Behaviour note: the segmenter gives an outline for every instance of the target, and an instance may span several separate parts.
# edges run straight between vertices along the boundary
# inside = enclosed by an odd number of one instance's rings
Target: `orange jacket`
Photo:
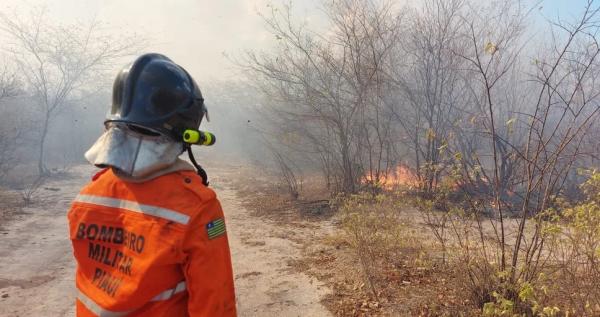
[[[202,184],[201,178],[192,171],[180,171],[164,175],[142,183],[130,183],[120,179],[108,168],[98,173],[88,185],[84,187],[73,203],[68,215],[73,250],[77,265],[76,277],[77,295],[77,316],[211,316],[236,316],[231,260],[222,209],[213,191]]]

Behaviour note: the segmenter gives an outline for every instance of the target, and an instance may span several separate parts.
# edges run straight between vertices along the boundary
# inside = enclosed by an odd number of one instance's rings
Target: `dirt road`
[[[0,230],[0,316],[74,316],[74,265],[71,255],[70,243],[67,236],[66,211],[72,199],[94,171],[93,167],[81,166],[74,169],[70,178],[48,182],[36,197],[37,204],[26,208],[9,223]],[[329,291],[306,275],[293,271],[288,263],[300,255],[299,246],[286,238],[289,228],[274,225],[270,221],[255,217],[242,207],[234,189],[227,183],[218,181],[226,179],[227,169],[211,169],[212,183],[220,198],[227,218],[233,260],[239,316],[326,316],[330,315],[319,302],[321,297]]]

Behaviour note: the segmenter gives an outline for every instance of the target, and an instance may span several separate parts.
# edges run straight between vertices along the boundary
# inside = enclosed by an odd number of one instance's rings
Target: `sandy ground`
[[[74,265],[67,233],[66,211],[72,199],[94,171],[92,167],[82,166],[74,169],[72,178],[48,182],[37,196],[38,203],[26,208],[0,230],[0,316],[74,316]],[[330,292],[313,279],[292,269],[288,263],[300,256],[300,246],[288,239],[288,232],[294,228],[278,226],[268,220],[254,217],[242,207],[234,189],[218,179],[225,179],[226,169],[211,169],[212,184],[219,196],[225,211],[233,259],[239,316],[330,316],[329,312],[320,304],[320,298]]]

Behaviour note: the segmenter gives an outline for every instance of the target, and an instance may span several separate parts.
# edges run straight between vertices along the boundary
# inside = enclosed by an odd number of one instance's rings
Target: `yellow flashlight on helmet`
[[[210,146],[215,144],[216,138],[214,134],[207,132],[198,130],[190,129],[186,129],[183,134],[183,142],[190,144]]]

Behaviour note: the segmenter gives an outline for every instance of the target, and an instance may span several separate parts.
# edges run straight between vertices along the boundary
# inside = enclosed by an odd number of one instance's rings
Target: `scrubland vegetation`
[[[547,316],[594,316],[600,314],[599,292],[600,216],[598,209],[598,114],[599,110],[598,59],[599,4],[590,0],[577,17],[539,20],[538,4],[508,1],[428,0],[411,7],[402,7],[393,1],[368,1],[346,0],[323,4],[327,28],[316,30],[294,17],[290,6],[274,4],[262,18],[279,44],[274,52],[250,51],[238,62],[265,97],[261,130],[281,172],[281,179],[293,200],[302,200],[305,175],[319,174],[328,191],[332,208],[338,212],[345,233],[341,236],[355,252],[355,259],[378,312],[392,308],[396,291],[406,285],[392,277],[404,267],[431,273],[437,278],[443,272],[452,286],[447,290],[461,300],[446,303],[435,297],[415,312],[426,315]],[[342,313],[361,314],[362,307]],[[422,288],[437,288],[435,280]],[[431,311],[429,303],[442,307]]]
[[[286,200],[262,187],[271,184],[251,184],[249,194],[258,188],[279,199],[271,201],[259,196],[257,209],[276,211],[292,209],[333,217],[339,228],[326,237],[314,237],[331,248],[311,255],[304,265],[310,273],[333,285],[334,293],[326,302],[336,315],[600,316],[600,176],[599,167],[600,71],[600,2],[589,0],[576,16],[542,18],[539,13],[542,2],[455,0],[424,0],[404,6],[392,0],[338,0],[322,2],[322,21],[307,21],[295,15],[291,4],[275,3],[259,10],[276,46],[271,49],[254,48],[230,58],[246,77],[238,82],[200,83],[212,117],[217,117],[217,134],[230,156],[256,162],[254,173],[277,172]],[[112,74],[144,48],[144,40],[135,35],[112,36],[100,22],[65,25],[36,10],[24,15],[0,14],[0,32],[5,43],[0,71],[0,185],[14,185],[16,172],[24,201],[29,201],[45,179],[82,160],[82,154],[102,130],[100,123],[109,105]]]

